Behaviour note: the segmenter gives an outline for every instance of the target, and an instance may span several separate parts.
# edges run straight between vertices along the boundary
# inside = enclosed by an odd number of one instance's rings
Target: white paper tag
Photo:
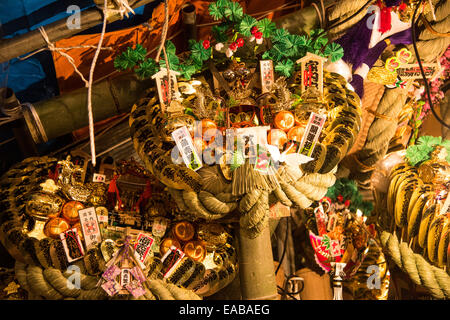
[[[184,257],[185,253],[176,247],[175,246],[171,246],[164,256],[162,257],[161,261],[164,265],[166,259],[170,259],[170,261],[168,261],[168,265],[166,270],[162,271],[165,272],[163,277],[166,279],[170,276],[181,261]]]
[[[308,87],[315,87],[323,96],[323,64],[327,59],[309,52],[302,58],[296,61],[301,64],[301,75],[302,79],[301,88],[301,92],[304,93]]]
[[[140,262],[144,263],[145,259],[148,255],[151,249],[151,247],[154,241],[154,239],[148,235],[140,232],[136,240],[136,242],[134,248],[135,252],[135,256]]]
[[[93,175],[93,182],[107,183],[106,182],[106,175],[95,173]]]
[[[171,99],[169,99],[169,81],[167,72],[167,68],[161,68],[159,72],[153,75],[152,78],[156,80],[156,86],[158,91],[159,99],[160,103],[164,111],[168,107],[171,101],[177,99],[179,95],[177,80],[176,76],[181,74],[175,71],[170,70],[170,79]]]
[[[84,251],[77,229],[73,228],[64,232],[59,235],[63,245],[66,255],[67,259],[69,263],[81,259],[84,255]]]
[[[260,60],[260,73],[261,83],[262,93],[270,92],[274,83],[274,79],[273,62],[272,60]]]
[[[190,134],[186,126],[184,126],[172,132],[172,136],[182,156],[183,160],[187,167],[195,171],[199,170],[202,166],[201,160],[194,145]]]
[[[82,228],[84,240],[87,250],[99,243],[101,243],[101,234],[98,222],[97,217],[96,211],[94,207],[88,207],[90,208],[83,209],[78,211]]]
[[[312,112],[305,130],[305,133],[302,138],[300,149],[300,154],[310,157],[314,150],[315,145],[317,142],[320,135],[322,129],[325,123],[326,117]]]

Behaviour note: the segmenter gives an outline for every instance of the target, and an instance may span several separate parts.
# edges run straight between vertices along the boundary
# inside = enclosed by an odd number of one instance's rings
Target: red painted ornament
[[[242,47],[244,44],[244,39],[242,38],[240,38],[236,40],[237,47]]]

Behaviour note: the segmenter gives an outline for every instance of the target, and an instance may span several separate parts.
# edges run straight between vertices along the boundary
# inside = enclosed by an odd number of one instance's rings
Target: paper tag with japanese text
[[[87,250],[99,243],[101,243],[102,237],[101,239],[101,234],[98,222],[97,217],[96,211],[94,207],[88,207],[90,208],[83,209],[78,211],[80,219],[80,223],[82,227],[83,234],[86,247]]]
[[[172,132],[172,136],[176,144],[178,149],[182,156],[183,160],[187,167],[195,171],[199,170],[202,166],[201,160],[194,145],[192,138],[186,126],[184,126]]]
[[[260,73],[261,83],[262,93],[270,92],[274,83],[274,79],[273,62],[272,60],[260,60]]]
[[[181,261],[184,257],[185,253],[176,247],[175,246],[171,246],[164,256],[162,257],[161,261],[163,265],[163,272],[164,272],[163,276],[166,280],[170,276]]]
[[[120,284],[117,282],[113,280],[109,281],[108,281],[101,285],[101,286],[106,293],[110,296],[114,296],[115,294],[119,293],[122,288]]]
[[[308,123],[306,127],[304,136],[302,138],[300,150],[300,154],[310,157],[314,150],[315,145],[319,139],[321,131],[325,123],[326,117],[312,112],[309,119]]]
[[[154,241],[154,239],[148,235],[140,232],[136,240],[134,247],[135,253],[134,251],[135,256],[140,262],[144,263],[145,260],[147,256],[151,249],[151,247]]]
[[[327,59],[309,52],[302,58],[296,61],[301,64],[301,76],[302,80],[301,85],[301,92],[304,93],[308,87],[315,87],[320,93],[323,97],[323,64]]]
[[[69,263],[81,259],[84,255],[84,251],[78,232],[76,228],[74,228],[64,232],[59,235],[63,245],[66,255],[67,259]]]
[[[181,74],[177,72],[170,69],[170,90],[171,94],[169,100],[169,80],[168,73],[166,68],[161,68],[159,72],[153,75],[152,78],[156,80],[156,86],[158,91],[159,99],[162,109],[165,110],[169,105],[171,101],[176,99],[179,95],[177,80],[176,76]]]

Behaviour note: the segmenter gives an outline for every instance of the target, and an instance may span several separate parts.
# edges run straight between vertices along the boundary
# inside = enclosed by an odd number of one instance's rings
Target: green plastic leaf
[[[407,148],[405,157],[407,158],[410,165],[415,166],[428,159],[430,154],[433,150],[433,146],[423,145],[414,145]]]
[[[211,3],[209,6],[208,10],[210,15],[215,19],[213,20],[219,20],[223,18],[224,17],[223,12],[220,8],[217,3]]]
[[[145,60],[139,64],[139,66],[135,71],[139,78],[141,79],[145,79],[149,78],[158,71],[158,66],[154,60],[152,59],[147,59],[149,60]]]
[[[143,61],[145,59],[147,52],[147,50],[140,44],[136,44],[136,48],[134,50],[134,54],[137,61]]]
[[[422,136],[417,140],[417,144],[420,145],[424,145],[432,147],[436,145],[437,145],[441,144],[442,140],[442,137],[426,136]]]
[[[169,64],[170,69],[173,70],[177,71],[179,70],[179,66],[180,64],[178,56],[174,54],[171,54],[167,52],[167,57]],[[166,62],[162,53],[161,56],[159,63],[161,68],[166,68]]]
[[[243,36],[247,36],[247,37],[251,36],[251,29],[257,24],[257,20],[254,18],[248,15],[245,15],[239,24],[239,34],[240,32]]]
[[[225,17],[234,22],[240,21],[243,17],[243,9],[239,3],[235,2],[232,2],[228,4],[229,5],[225,8],[224,13]]]
[[[172,41],[168,40],[166,42],[166,53],[169,54],[176,54],[176,48]]]
[[[204,48],[202,42],[197,42],[191,46],[191,56],[194,61],[198,64],[203,64],[203,61],[205,61],[209,59],[211,55],[212,49],[211,47],[207,49]]]
[[[285,38],[289,36],[289,32],[286,30],[282,28],[279,28],[274,31],[272,35],[272,41],[276,43],[277,42],[283,42]]]
[[[267,18],[265,18],[259,21],[258,20],[257,26],[260,32],[262,32],[263,37],[266,38],[271,36],[274,31],[275,33],[276,27],[276,26],[274,22]]]
[[[294,64],[292,60],[288,59],[281,61],[275,66],[275,71],[276,71],[280,73],[286,77],[290,77],[294,67]]]
[[[142,52],[140,52],[138,48],[138,50],[133,49],[129,46],[126,51],[125,51],[120,55],[116,57],[114,61],[114,65],[117,69],[124,70],[130,69],[136,66],[136,65],[139,61],[143,60],[142,56]]]
[[[191,64],[187,65],[185,64],[181,64],[180,66],[180,70],[181,76],[187,80],[190,80],[193,74],[197,73],[197,69],[195,65]]]
[[[344,54],[344,50],[343,49],[339,44],[335,43],[331,43],[325,47],[324,54],[325,56],[330,57],[331,61],[331,62],[335,62],[342,58]]]

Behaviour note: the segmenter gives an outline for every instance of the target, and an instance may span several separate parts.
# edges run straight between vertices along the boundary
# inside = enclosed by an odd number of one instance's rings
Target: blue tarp
[[[82,11],[95,6],[93,0],[0,0],[0,21],[1,25],[0,36],[3,38],[12,38],[18,35],[23,34],[56,21],[69,17],[74,12],[68,11],[68,7],[76,4]],[[52,58],[50,52],[43,52],[24,61],[13,59],[0,65],[0,86],[4,87],[7,86],[14,90],[20,101],[34,102],[45,99],[50,98],[59,92],[57,86]],[[115,22],[107,26],[107,31],[111,31],[128,27],[142,23],[150,18],[153,8],[160,2],[156,2],[146,6],[135,9],[135,15],[121,21]],[[100,26],[98,26],[84,31],[79,34],[96,33],[100,31]]]

